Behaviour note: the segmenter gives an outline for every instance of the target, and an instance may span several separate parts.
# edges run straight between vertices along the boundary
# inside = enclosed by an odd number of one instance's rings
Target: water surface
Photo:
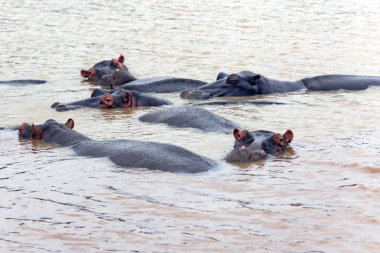
[[[139,78],[166,75],[212,81],[220,71],[233,72],[250,70],[272,78],[291,80],[322,74],[380,75],[380,2],[366,0],[359,3],[336,1],[207,1],[83,1],[6,1],[0,7],[0,80],[29,78],[50,80],[47,84],[27,86],[1,86],[0,126],[9,127],[25,122],[41,123],[50,118],[64,123],[69,117],[75,119],[77,131],[99,140],[120,138],[173,143],[216,160],[219,166],[212,171],[194,175],[178,174],[117,167],[105,158],[97,159],[76,156],[71,149],[58,147],[38,141],[19,140],[15,131],[0,130],[0,252],[300,252],[378,252],[380,245],[379,177],[380,169],[380,87],[354,92],[299,92],[257,97],[261,100],[281,102],[286,105],[260,106],[248,105],[204,106],[209,110],[236,122],[251,130],[265,129],[281,133],[290,128],[295,134],[291,155],[251,164],[230,165],[222,160],[233,145],[233,135],[212,133],[140,123],[136,118],[154,108],[131,110],[103,110],[85,109],[59,113],[49,107],[54,101],[67,102],[88,97],[94,86],[80,80],[80,68],[88,68],[98,61],[115,57],[123,53],[130,71]],[[192,102],[179,99],[178,94],[162,94],[177,105]]]

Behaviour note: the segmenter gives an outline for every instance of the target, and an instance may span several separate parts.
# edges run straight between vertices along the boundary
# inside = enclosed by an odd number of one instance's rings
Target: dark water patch
[[[338,188],[351,187],[358,186],[358,184],[350,184],[348,185],[343,185],[336,187]]]

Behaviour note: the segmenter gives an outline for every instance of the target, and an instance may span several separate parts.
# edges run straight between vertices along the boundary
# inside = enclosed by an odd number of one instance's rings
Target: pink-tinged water
[[[295,134],[291,155],[251,164],[233,165],[224,162],[223,158],[233,145],[233,135],[201,132],[197,130],[172,128],[164,125],[152,125],[139,122],[137,117],[155,108],[110,111],[87,109],[59,113],[49,107],[54,101],[67,102],[88,97],[94,87],[81,81],[78,70],[89,67],[101,60],[115,58],[122,52],[132,73],[141,78],[166,75],[212,81],[220,71],[233,72],[248,70],[281,80],[294,80],[309,76],[334,73],[339,74],[380,75],[380,3],[376,1],[345,2],[339,1],[206,1],[6,1],[0,5],[0,79],[48,79],[47,84],[27,86],[0,86],[0,126],[7,127],[24,122],[41,123],[50,118],[63,122],[72,117],[76,121],[76,130],[96,139],[126,139],[151,140],[179,145],[215,160],[220,164],[215,170],[195,175],[178,174],[117,167],[107,160],[76,156],[70,148],[60,148],[37,141],[19,140],[16,131],[0,130],[0,252],[380,252],[380,87],[354,92],[299,92],[258,97],[263,100],[281,102],[286,104],[269,106],[240,105],[228,106],[204,106],[209,110],[237,122],[251,130],[264,129],[281,132],[291,128]],[[188,103],[175,94],[160,94],[177,105]]]

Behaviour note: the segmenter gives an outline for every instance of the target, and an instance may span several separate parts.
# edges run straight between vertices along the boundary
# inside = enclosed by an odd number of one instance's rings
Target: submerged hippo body
[[[135,91],[129,91],[121,89],[117,89],[111,94],[106,93],[102,95],[81,100],[65,104],[62,104],[56,101],[51,107],[56,109],[58,111],[63,111],[72,110],[84,107],[101,108],[109,109],[118,108],[127,108],[147,106],[159,106],[172,104],[171,102],[165,99],[159,98],[144,94],[141,94]]]
[[[137,79],[129,72],[127,67],[123,64],[125,60],[124,56],[120,54],[119,58],[115,58],[111,60],[106,60],[96,63],[94,66],[87,70],[82,69],[80,73],[82,77],[86,78],[86,80],[94,82],[100,85],[111,85],[114,83],[126,83]]]
[[[127,67],[123,64],[125,60],[123,55],[120,55],[119,58],[110,60],[101,61],[88,70],[81,70],[81,75],[88,80],[94,82],[99,85],[108,85],[112,88],[121,87],[128,90],[133,90],[144,93],[148,92],[165,93],[182,91],[188,89],[194,89],[206,84],[206,82],[192,79],[168,77],[158,77],[139,79],[135,78],[129,71]],[[112,93],[112,90],[106,90],[107,93]]]
[[[233,134],[235,141],[234,148],[226,157],[226,161],[231,163],[238,162],[249,162],[259,160],[265,158],[269,154],[273,155],[277,155],[283,153],[288,147],[293,138],[293,134],[291,130],[287,130],[283,135],[269,131],[264,130],[260,130],[251,132],[244,130],[234,129]]]
[[[157,93],[164,93],[179,92],[183,91],[187,89],[195,89],[202,86],[207,83],[199,80],[182,78],[166,77],[154,77],[152,78],[147,78],[139,79],[135,80],[123,85],[119,86],[119,88],[137,91],[141,93],[148,93],[152,92]],[[98,96],[107,93],[112,93],[115,89],[108,90],[100,89],[94,90],[92,97],[93,96]]]
[[[139,117],[139,120],[143,122],[156,123],[163,123],[172,126],[184,128],[186,127],[195,128],[208,132],[229,132],[238,126],[234,123],[207,110],[196,106],[186,105],[187,106],[170,107],[157,110],[147,113]]]
[[[73,130],[74,124],[74,120],[70,119],[65,124],[61,124],[53,120],[49,120],[40,125],[31,125],[23,122],[19,127],[19,136],[25,138],[40,139],[49,143],[53,143],[64,146],[71,146],[78,155],[92,157],[107,157],[117,165],[125,167],[142,168],[172,172],[198,173],[209,170],[216,166],[215,162],[205,157],[196,154],[183,148],[173,145],[160,143],[129,140],[121,140],[99,141],[91,139]]]
[[[319,91],[325,91],[342,89],[351,90],[362,90],[366,89],[371,85],[375,85],[380,86],[380,77],[368,76],[340,75],[329,75],[317,76],[309,78],[305,78],[297,81],[281,81],[273,79],[248,71],[244,71],[234,74],[219,73],[216,81],[209,84],[207,84],[196,89],[190,89],[182,92],[180,96],[185,99],[207,99],[215,97],[242,96],[253,96],[262,94],[281,93],[296,91],[304,89]]]
[[[0,81],[0,84],[11,85],[30,85],[30,84],[34,85],[39,84],[43,84],[47,82],[46,80],[28,79],[21,79],[19,80],[6,80]]]

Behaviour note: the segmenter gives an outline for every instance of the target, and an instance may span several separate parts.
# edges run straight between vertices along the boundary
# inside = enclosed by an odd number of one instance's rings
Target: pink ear
[[[283,136],[280,136],[282,135],[277,133],[272,137],[274,142],[281,145],[283,141]]]
[[[283,137],[287,143],[290,143],[292,140],[294,136],[292,131],[291,130],[287,130],[284,134]]]
[[[125,59],[123,55],[121,54],[118,59],[119,62],[123,64]]]
[[[71,129],[73,129],[74,125],[74,120],[70,118],[70,120],[69,118],[65,124],[66,126],[67,127]]]
[[[85,78],[88,78],[90,74],[90,72],[86,70],[81,69],[83,70],[80,71],[81,76]]]
[[[236,140],[240,138],[240,133],[239,129],[234,129],[233,131],[233,135]]]

